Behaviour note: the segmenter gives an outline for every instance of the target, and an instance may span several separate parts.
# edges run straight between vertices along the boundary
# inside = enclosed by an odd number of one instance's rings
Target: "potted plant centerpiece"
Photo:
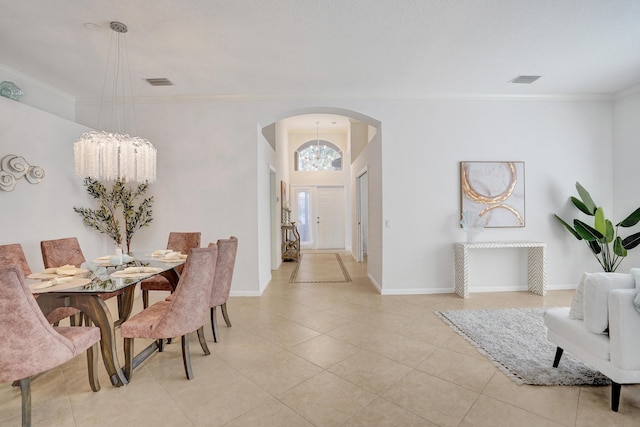
[[[124,231],[127,253],[130,253],[131,240],[135,232],[142,227],[147,226],[152,222],[152,208],[153,196],[144,198],[136,208],[135,203],[138,198],[143,196],[148,188],[148,183],[140,183],[132,190],[123,179],[115,180],[112,187],[109,191],[104,184],[90,177],[86,177],[83,182],[89,194],[101,204],[98,209],[81,208],[73,207],[74,211],[81,215],[83,224],[109,236],[118,247],[122,244],[122,235],[118,212],[121,208],[121,213],[124,224]]]
[[[579,240],[585,241],[605,272],[614,272],[627,255],[627,251],[637,247],[640,243],[640,231],[623,238],[619,234],[619,227],[627,228],[635,226],[640,220],[640,207],[622,221],[614,225],[610,220],[605,217],[603,208],[596,205],[590,194],[580,183],[576,181],[576,187],[579,198],[573,196],[569,199],[579,211],[593,218],[593,226],[578,219],[573,219],[573,227],[556,214],[553,214],[571,234]]]

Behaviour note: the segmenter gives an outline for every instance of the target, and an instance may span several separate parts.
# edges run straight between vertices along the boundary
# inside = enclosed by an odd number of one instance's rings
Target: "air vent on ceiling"
[[[511,83],[530,84],[534,82],[540,78],[542,76],[536,75],[520,75],[511,80]]]
[[[149,78],[145,80],[151,85],[154,86],[170,86],[174,84],[169,80],[170,79],[165,78]]]

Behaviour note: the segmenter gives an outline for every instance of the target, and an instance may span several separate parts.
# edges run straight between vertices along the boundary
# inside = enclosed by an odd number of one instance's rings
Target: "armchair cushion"
[[[586,279],[589,275],[589,273],[583,273],[583,274],[574,294],[573,300],[570,308],[569,317],[573,319],[584,320],[584,283]]]
[[[614,289],[631,289],[635,288],[635,282],[631,274],[601,272],[590,274],[586,279],[584,285],[584,321],[586,329],[593,333],[602,334],[606,333],[609,326],[609,292]]]
[[[634,304],[636,309],[640,314],[640,268],[632,268],[630,271],[634,278],[636,286],[636,295],[634,299]]]

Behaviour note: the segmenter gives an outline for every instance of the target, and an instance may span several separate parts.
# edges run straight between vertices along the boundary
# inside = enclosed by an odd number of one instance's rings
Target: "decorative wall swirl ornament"
[[[461,212],[476,212],[484,221],[485,227],[524,227],[524,162],[460,162],[461,190]]]
[[[39,184],[44,178],[45,172],[41,167],[30,165],[23,157],[14,155],[6,155],[0,162],[0,189],[6,191],[13,191],[18,180],[24,177],[30,184]]]

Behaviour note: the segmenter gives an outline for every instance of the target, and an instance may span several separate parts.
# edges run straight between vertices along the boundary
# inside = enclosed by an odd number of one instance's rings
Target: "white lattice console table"
[[[454,243],[455,272],[455,293],[464,298],[467,298],[469,294],[469,282],[468,251],[471,249],[494,249],[517,248],[528,248],[528,290],[533,293],[544,296],[546,292],[547,279],[546,278],[546,243],[538,242],[478,242],[476,243]]]

